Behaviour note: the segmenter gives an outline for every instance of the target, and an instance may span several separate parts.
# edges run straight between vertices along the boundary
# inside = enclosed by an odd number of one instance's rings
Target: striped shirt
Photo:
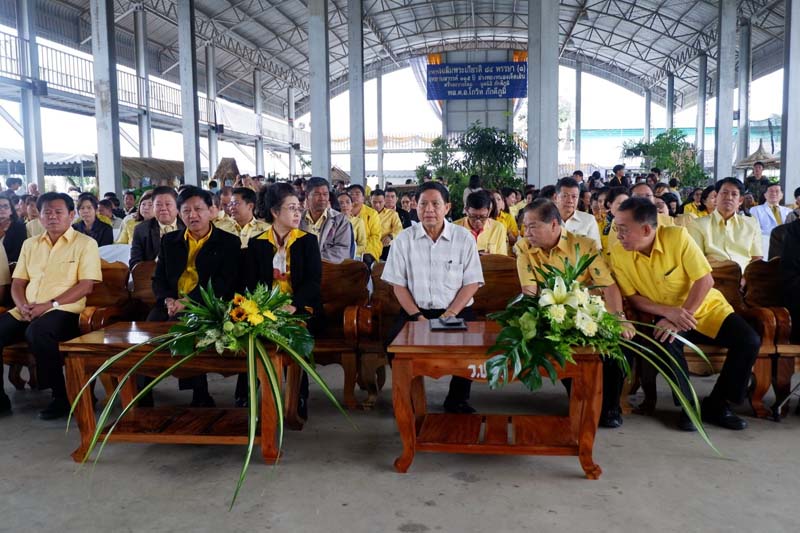
[[[463,286],[475,283],[483,284],[484,280],[480,261],[475,240],[469,231],[464,228],[445,221],[444,231],[435,242],[429,237],[420,223],[402,231],[392,244],[382,276],[383,280],[391,284],[408,288],[419,309],[447,309]],[[472,305],[473,301],[471,298],[467,305]]]

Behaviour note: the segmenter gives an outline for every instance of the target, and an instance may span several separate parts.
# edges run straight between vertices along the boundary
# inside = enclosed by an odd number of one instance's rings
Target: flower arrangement
[[[626,348],[654,366],[668,384],[705,441],[714,449],[702,424],[699,399],[690,384],[691,395],[687,397],[678,386],[676,368],[689,380],[678,364],[669,364],[673,358],[663,347],[650,337],[638,334],[634,341],[623,337],[623,320],[607,311],[602,298],[589,292],[596,287],[584,287],[578,280],[597,255],[581,255],[578,251],[575,265],[567,259],[563,260],[563,270],[550,265],[536,269],[542,279],[539,296],[521,295],[513,299],[503,311],[491,314],[489,318],[498,322],[502,328],[489,352],[492,357],[485,363],[490,388],[497,388],[517,378],[531,391],[538,390],[542,384],[541,369],[545,369],[552,382],[556,381],[558,372],[554,362],[561,368],[575,363],[572,353],[574,347],[590,347],[602,357],[616,362],[629,377],[631,368],[622,350]],[[697,346],[675,333],[675,338],[687,345],[709,364],[707,357]],[[656,329],[654,325],[627,320],[632,324]]]
[[[158,384],[200,353],[213,349],[218,355],[228,350],[241,355],[247,359],[248,401],[249,416],[247,453],[231,503],[232,508],[245,479],[254,446],[259,415],[258,410],[257,365],[263,365],[270,386],[263,392],[271,394],[278,413],[283,413],[283,402],[279,378],[270,358],[265,343],[273,344],[318,383],[323,392],[346,417],[345,412],[323,379],[315,370],[312,355],[314,341],[305,324],[308,315],[290,313],[284,309],[291,303],[291,296],[281,291],[277,284],[271,289],[259,284],[254,291],[236,295],[229,301],[216,297],[210,284],[207,289],[200,288],[202,303],[188,299],[184,311],[168,333],[127,349],[108,359],[90,378],[73,401],[70,416],[75,409],[82,394],[86,393],[90,383],[102,373],[143,345],[155,345],[153,349],[139,359],[120,380],[101,413],[84,460],[88,459],[98,442],[122,389],[140,366],[157,353],[167,349],[179,360],[143,388],[115,419],[101,443],[95,462],[118,423],[135,405]],[[278,449],[282,446],[283,430],[283,417],[278,415]]]

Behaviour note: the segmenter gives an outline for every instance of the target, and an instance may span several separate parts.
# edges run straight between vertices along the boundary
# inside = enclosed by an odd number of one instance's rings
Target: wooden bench
[[[781,257],[777,256],[767,262],[762,261],[751,263],[745,271],[744,276],[746,281],[744,297],[745,303],[752,306],[760,306],[768,308],[775,314],[776,320],[775,351],[772,378],[775,395],[775,403],[772,408],[772,415],[777,420],[786,415],[789,407],[787,403],[778,413],[778,406],[789,396],[791,389],[791,381],[793,374],[800,371],[800,344],[792,343],[792,321],[789,311],[784,306],[785,297],[782,282],[782,275],[780,265]]]
[[[126,265],[119,263],[108,263],[101,260],[103,282],[95,284],[91,294],[87,296],[87,304],[79,319],[79,327],[81,335],[100,329],[114,322],[124,318],[130,298],[127,288],[128,270]],[[37,389],[37,383],[34,357],[30,352],[27,342],[20,342],[6,347],[3,351],[3,362],[9,366],[9,382],[18,390],[23,390],[26,382],[21,375],[22,368],[27,367],[29,376],[27,382],[28,386],[32,389]]]
[[[381,263],[373,265],[372,274],[373,290],[369,305],[358,309],[358,348],[360,356],[359,376],[362,386],[367,389],[368,398],[363,407],[368,408],[374,405],[377,395],[385,381],[385,366],[388,360],[385,348],[390,331],[401,308],[395,297],[392,286],[381,279],[385,263]],[[472,306],[478,320],[485,320],[488,314],[504,309],[510,300],[521,292],[515,259],[507,256],[499,255],[485,255],[480,257],[484,278],[484,284],[477,292]]]
[[[774,313],[767,308],[747,305],[744,301],[740,291],[742,275],[739,265],[733,261],[711,262],[715,286],[733,307],[736,313],[740,314],[752,326],[762,339],[762,344],[752,371],[753,380],[749,393],[750,402],[756,416],[760,418],[767,418],[771,412],[763,405],[763,399],[771,384],[772,356],[775,352],[775,343],[776,321]],[[727,356],[727,348],[706,344],[698,346],[706,355],[710,361],[711,367],[687,346],[684,350],[690,374],[705,376],[719,373]],[[640,408],[641,412],[650,413],[654,410],[656,403],[656,371],[649,365],[641,365],[641,383],[645,398]],[[652,323],[652,317],[639,313],[639,320]]]

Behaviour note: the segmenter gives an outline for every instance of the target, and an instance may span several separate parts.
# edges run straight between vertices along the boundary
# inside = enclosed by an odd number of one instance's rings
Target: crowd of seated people
[[[15,203],[13,191],[0,194],[0,297],[10,295],[12,311],[0,316],[0,346],[26,339],[41,369],[40,386],[53,390],[53,402],[42,413],[43,419],[64,416],[67,408],[57,343],[75,334],[77,317],[94,284],[100,280],[98,249],[113,243],[130,245],[130,269],[142,261],[157,261],[152,289],[157,301],[149,320],[175,320],[183,310],[185,294],[193,298],[208,281],[225,297],[260,283],[277,284],[292,297],[291,311],[311,312],[310,329],[316,333],[324,329],[320,291],[322,263],[359,259],[369,266],[384,260],[383,280],[391,284],[402,311],[395,321],[395,334],[407,321],[452,316],[473,319],[472,296],[484,282],[480,254],[514,256],[523,293],[538,293],[538,268],[548,264],[561,267],[563,258],[575,259],[576,250],[597,256],[585,282],[601,287],[608,310],[624,320],[623,297],[633,309],[653,316],[662,330],[653,336],[687,369],[681,345],[671,334],[728,348],[727,360],[712,392],[702,403],[706,421],[731,429],[743,429],[747,423],[729,409],[744,399],[751,368],[761,340],[714,287],[709,260],[732,260],[743,269],[767,255],[761,241],[778,228],[783,237],[769,254],[781,256],[789,310],[800,319],[800,221],[791,207],[782,206],[781,184],[758,178],[762,204],[745,209],[746,184],[729,177],[707,187],[680,191],[674,179],[664,183],[659,171],[631,178],[620,164],[606,183],[597,172],[586,181],[580,171],[542,187],[488,189],[477,175],[463,192],[463,209],[453,212],[449,188],[443,182],[426,178],[417,190],[400,193],[390,185],[376,190],[315,177],[284,184],[250,178],[207,190],[191,186],[160,186],[139,194],[126,192],[121,203],[114,194],[101,200],[89,193],[31,195]],[[604,367],[604,395],[600,424],[612,428],[622,424],[619,398],[623,377],[616,367]],[[470,413],[470,381],[454,377],[443,408],[449,412]],[[59,247],[80,252],[81,260],[58,275],[43,257]],[[179,383],[193,390],[192,406],[214,406],[203,375]],[[246,383],[240,379],[234,396],[237,405],[247,404]],[[304,375],[300,393],[301,416],[307,411],[308,381]],[[687,431],[695,428],[683,413],[676,426]],[[4,392],[0,397],[0,412],[10,412],[11,404]],[[634,336],[634,326],[626,321],[624,336]],[[35,335],[45,327],[53,333]],[[8,263],[17,263],[12,275]]]

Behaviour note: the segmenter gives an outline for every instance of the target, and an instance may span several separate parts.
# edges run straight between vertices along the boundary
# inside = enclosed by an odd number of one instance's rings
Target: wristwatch
[[[50,301],[53,309],[57,309],[60,307],[60,303],[54,299]]]

